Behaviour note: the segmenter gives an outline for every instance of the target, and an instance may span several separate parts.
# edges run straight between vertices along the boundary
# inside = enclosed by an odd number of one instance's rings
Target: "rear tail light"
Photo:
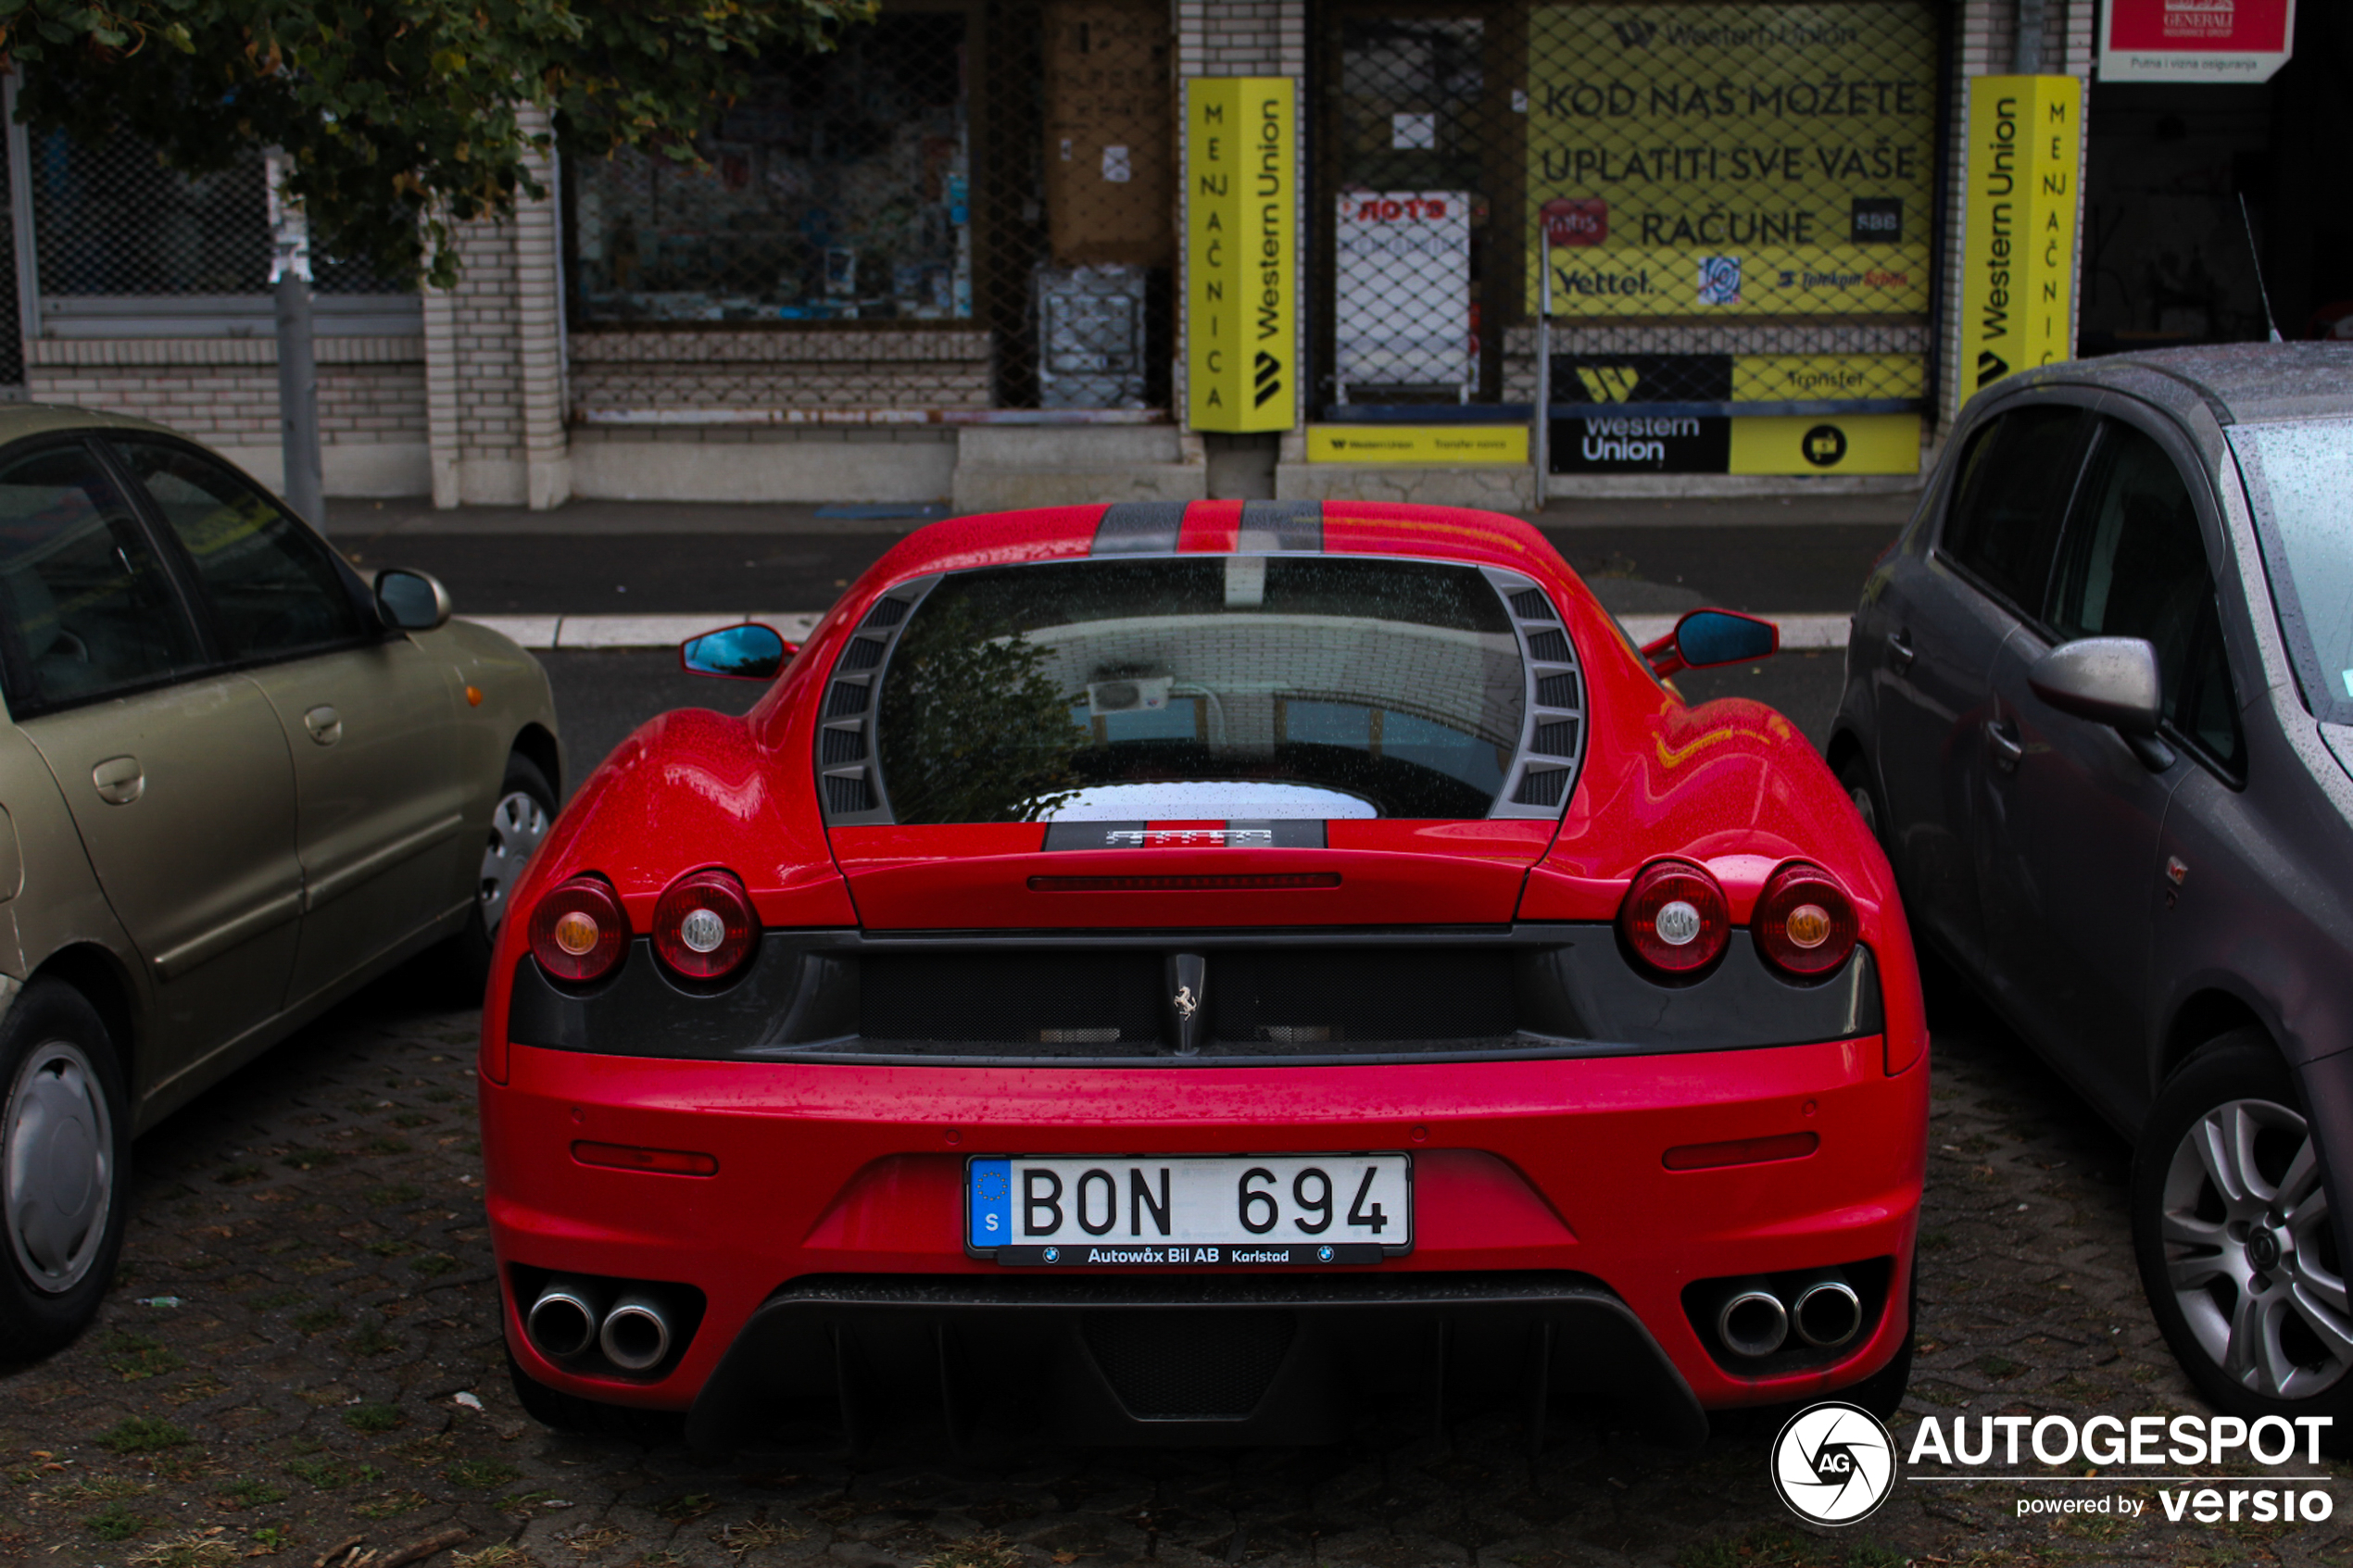
[[[1727,946],[1730,928],[1729,905],[1716,879],[1698,867],[1682,861],[1659,861],[1639,873],[1620,908],[1617,923],[1626,942],[1642,961],[1665,975],[1691,975],[1713,964]]]
[[[1852,901],[1827,871],[1805,862],[1788,862],[1767,882],[1752,917],[1752,933],[1768,962],[1792,975],[1809,978],[1832,972],[1846,961],[1857,941],[1857,921]]]
[[[749,954],[760,929],[749,898],[739,880],[728,871],[714,868],[697,872],[672,884],[657,902],[651,935],[656,953],[666,966],[683,977],[698,980],[718,979],[735,971]]]
[[[547,972],[559,979],[581,983],[598,979],[615,968],[624,953],[629,935],[628,922],[616,895],[602,879],[584,874],[565,882],[543,897],[532,914],[529,940],[534,956]]]

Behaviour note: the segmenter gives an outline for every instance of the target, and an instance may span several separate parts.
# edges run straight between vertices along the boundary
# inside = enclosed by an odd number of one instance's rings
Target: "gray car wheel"
[[[508,898],[552,822],[551,809],[540,796],[528,787],[509,790],[496,805],[480,871],[477,909],[485,931],[495,934],[505,914]]]
[[[0,1256],[0,1345],[11,1352],[42,1355],[69,1342],[92,1317],[111,1281],[127,1207],[129,1143],[123,1091],[109,1033],[82,994],[56,979],[37,979],[12,1000],[0,1033],[0,1207],[8,1245]]]
[[[2160,1325],[2191,1379],[2219,1406],[2245,1416],[2335,1409],[2353,1392],[2353,1321],[2324,1172],[2287,1069],[2260,1035],[2228,1035],[2192,1060],[2167,1085],[2145,1130],[2134,1175],[2134,1233],[2144,1283]]]

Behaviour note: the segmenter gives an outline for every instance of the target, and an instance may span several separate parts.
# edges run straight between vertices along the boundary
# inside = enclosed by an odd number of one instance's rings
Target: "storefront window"
[[[701,167],[634,151],[570,166],[577,311],[585,321],[955,320],[974,316],[966,17],[957,12],[892,14],[846,32],[836,53],[780,55],[700,142]]]

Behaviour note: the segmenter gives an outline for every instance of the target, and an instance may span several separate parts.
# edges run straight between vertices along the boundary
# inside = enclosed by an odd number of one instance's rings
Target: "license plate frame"
[[[1398,1149],[1300,1153],[1084,1155],[1045,1154],[975,1154],[965,1159],[962,1236],[966,1255],[1005,1267],[1221,1268],[1366,1266],[1412,1253],[1416,1236],[1413,1156]],[[1033,1209],[1015,1221],[1026,1196],[1049,1191],[1056,1223],[1045,1232],[1026,1229],[1040,1215]],[[1194,1221],[1223,1182],[1233,1218]],[[1264,1231],[1252,1235],[1239,1217],[1246,1203],[1253,1215],[1269,1211],[1255,1201],[1263,1197],[1274,1214]],[[1105,1230],[1091,1224],[1103,1187],[1092,1180],[1099,1173],[1109,1185]],[[1024,1172],[1050,1172],[1058,1185],[1032,1189]],[[1320,1213],[1323,1221],[1313,1233],[1303,1229],[1307,1217]],[[1324,1177],[1321,1186],[1302,1185],[1315,1173]]]

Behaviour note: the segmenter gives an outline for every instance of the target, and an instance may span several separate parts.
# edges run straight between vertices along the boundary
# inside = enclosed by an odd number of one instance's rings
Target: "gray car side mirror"
[[[428,632],[440,629],[450,620],[455,609],[450,596],[440,582],[429,574],[408,569],[389,569],[377,572],[373,585],[375,601],[384,624],[396,631]]]
[[[2156,652],[2149,641],[2129,637],[2087,637],[2065,643],[2040,657],[2027,671],[2027,684],[2036,696],[2061,712],[2112,726],[2127,735],[2154,735],[2161,714],[2161,678]]]

